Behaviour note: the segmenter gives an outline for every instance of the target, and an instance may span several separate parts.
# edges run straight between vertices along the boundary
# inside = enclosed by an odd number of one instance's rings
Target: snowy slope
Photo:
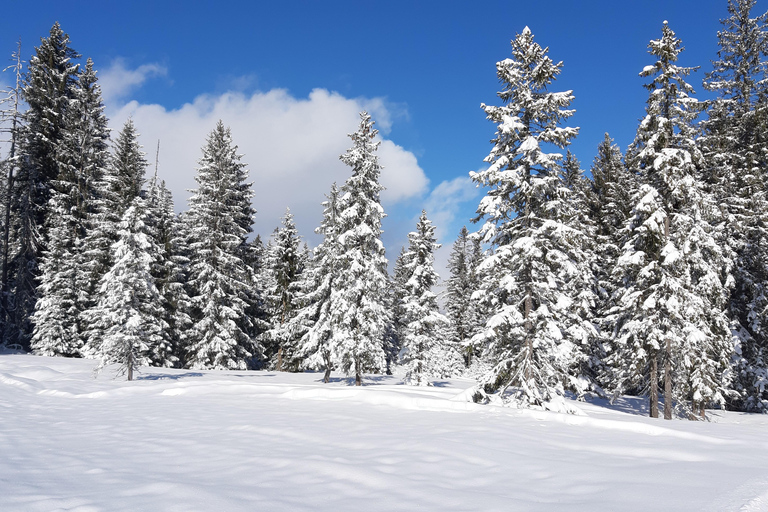
[[[640,401],[627,399],[610,408],[602,404],[580,404],[586,417],[476,405],[462,400],[469,381],[440,382],[428,389],[403,386],[395,377],[369,377],[361,390],[339,377],[327,386],[319,382],[321,375],[145,369],[137,381],[113,380],[110,369],[93,379],[94,361],[0,354],[0,511],[144,511],[414,510],[443,511],[496,510],[572,511],[619,510],[768,510],[768,417],[718,412],[711,423],[652,420],[640,415]]]

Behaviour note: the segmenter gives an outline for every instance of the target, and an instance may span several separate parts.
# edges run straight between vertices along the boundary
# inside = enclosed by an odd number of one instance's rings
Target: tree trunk
[[[706,415],[705,402],[701,402],[700,405],[700,416],[702,420],[706,420]]]
[[[658,367],[657,356],[654,350],[651,358],[650,365],[650,417],[655,418],[659,418],[658,403]]]
[[[279,345],[277,356],[276,371],[282,371],[282,362],[283,364],[282,357],[283,349],[282,344],[280,347]]]
[[[356,358],[355,365],[355,386],[362,386],[362,379],[360,365],[360,361]]]
[[[330,378],[331,370],[330,365],[327,365],[325,371],[324,375],[323,380],[324,383],[328,383],[330,382]]]
[[[664,394],[664,420],[672,420],[672,382],[671,347],[671,342],[668,338],[666,341],[665,358]]]
[[[532,296],[530,286],[526,293],[524,314],[526,333],[526,344],[528,351],[528,355],[529,363],[533,356],[533,344],[532,333],[533,327],[530,319],[530,315],[532,311]],[[531,364],[526,364],[525,378],[529,383],[532,377],[531,372]]]

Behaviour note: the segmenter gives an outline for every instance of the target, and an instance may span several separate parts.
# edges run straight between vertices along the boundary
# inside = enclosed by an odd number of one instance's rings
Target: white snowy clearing
[[[363,511],[484,511],[713,510],[768,511],[768,416],[712,412],[712,422],[667,421],[646,419],[641,400],[625,399],[612,406],[601,403],[578,404],[587,416],[578,416],[477,405],[466,401],[471,381],[441,381],[431,388],[406,387],[395,377],[368,377],[362,389],[337,376],[330,385],[321,384],[321,375],[262,372],[213,372],[146,368],[134,382],[114,379],[111,367],[93,379],[95,361],[6,354],[0,356],[0,510],[5,511]]]

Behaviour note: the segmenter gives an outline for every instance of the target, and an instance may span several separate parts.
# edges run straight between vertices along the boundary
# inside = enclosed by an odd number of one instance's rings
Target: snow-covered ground
[[[768,416],[713,412],[711,422],[652,420],[643,416],[642,401],[625,398],[612,406],[602,403],[578,404],[587,415],[579,416],[478,405],[465,401],[470,381],[446,381],[429,388],[409,388],[393,377],[369,377],[364,388],[356,388],[341,376],[325,386],[319,374],[291,374],[264,372],[215,372],[144,369],[137,381],[114,380],[111,368],[93,379],[94,361],[0,354],[0,511],[269,511],[290,510],[335,511],[512,511],[727,510],[768,511]]]

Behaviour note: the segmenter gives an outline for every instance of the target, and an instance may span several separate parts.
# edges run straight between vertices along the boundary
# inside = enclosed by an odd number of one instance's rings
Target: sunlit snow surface
[[[713,412],[713,422],[651,420],[643,416],[644,402],[627,398],[610,407],[603,403],[578,404],[587,416],[578,416],[477,405],[465,401],[470,381],[440,381],[430,388],[407,387],[394,377],[369,377],[364,388],[354,388],[341,376],[324,386],[320,375],[261,372],[216,372],[143,369],[137,381],[114,380],[110,367],[94,380],[94,361],[0,354],[0,510],[5,511],[363,511],[485,511],[768,510],[768,416]]]

